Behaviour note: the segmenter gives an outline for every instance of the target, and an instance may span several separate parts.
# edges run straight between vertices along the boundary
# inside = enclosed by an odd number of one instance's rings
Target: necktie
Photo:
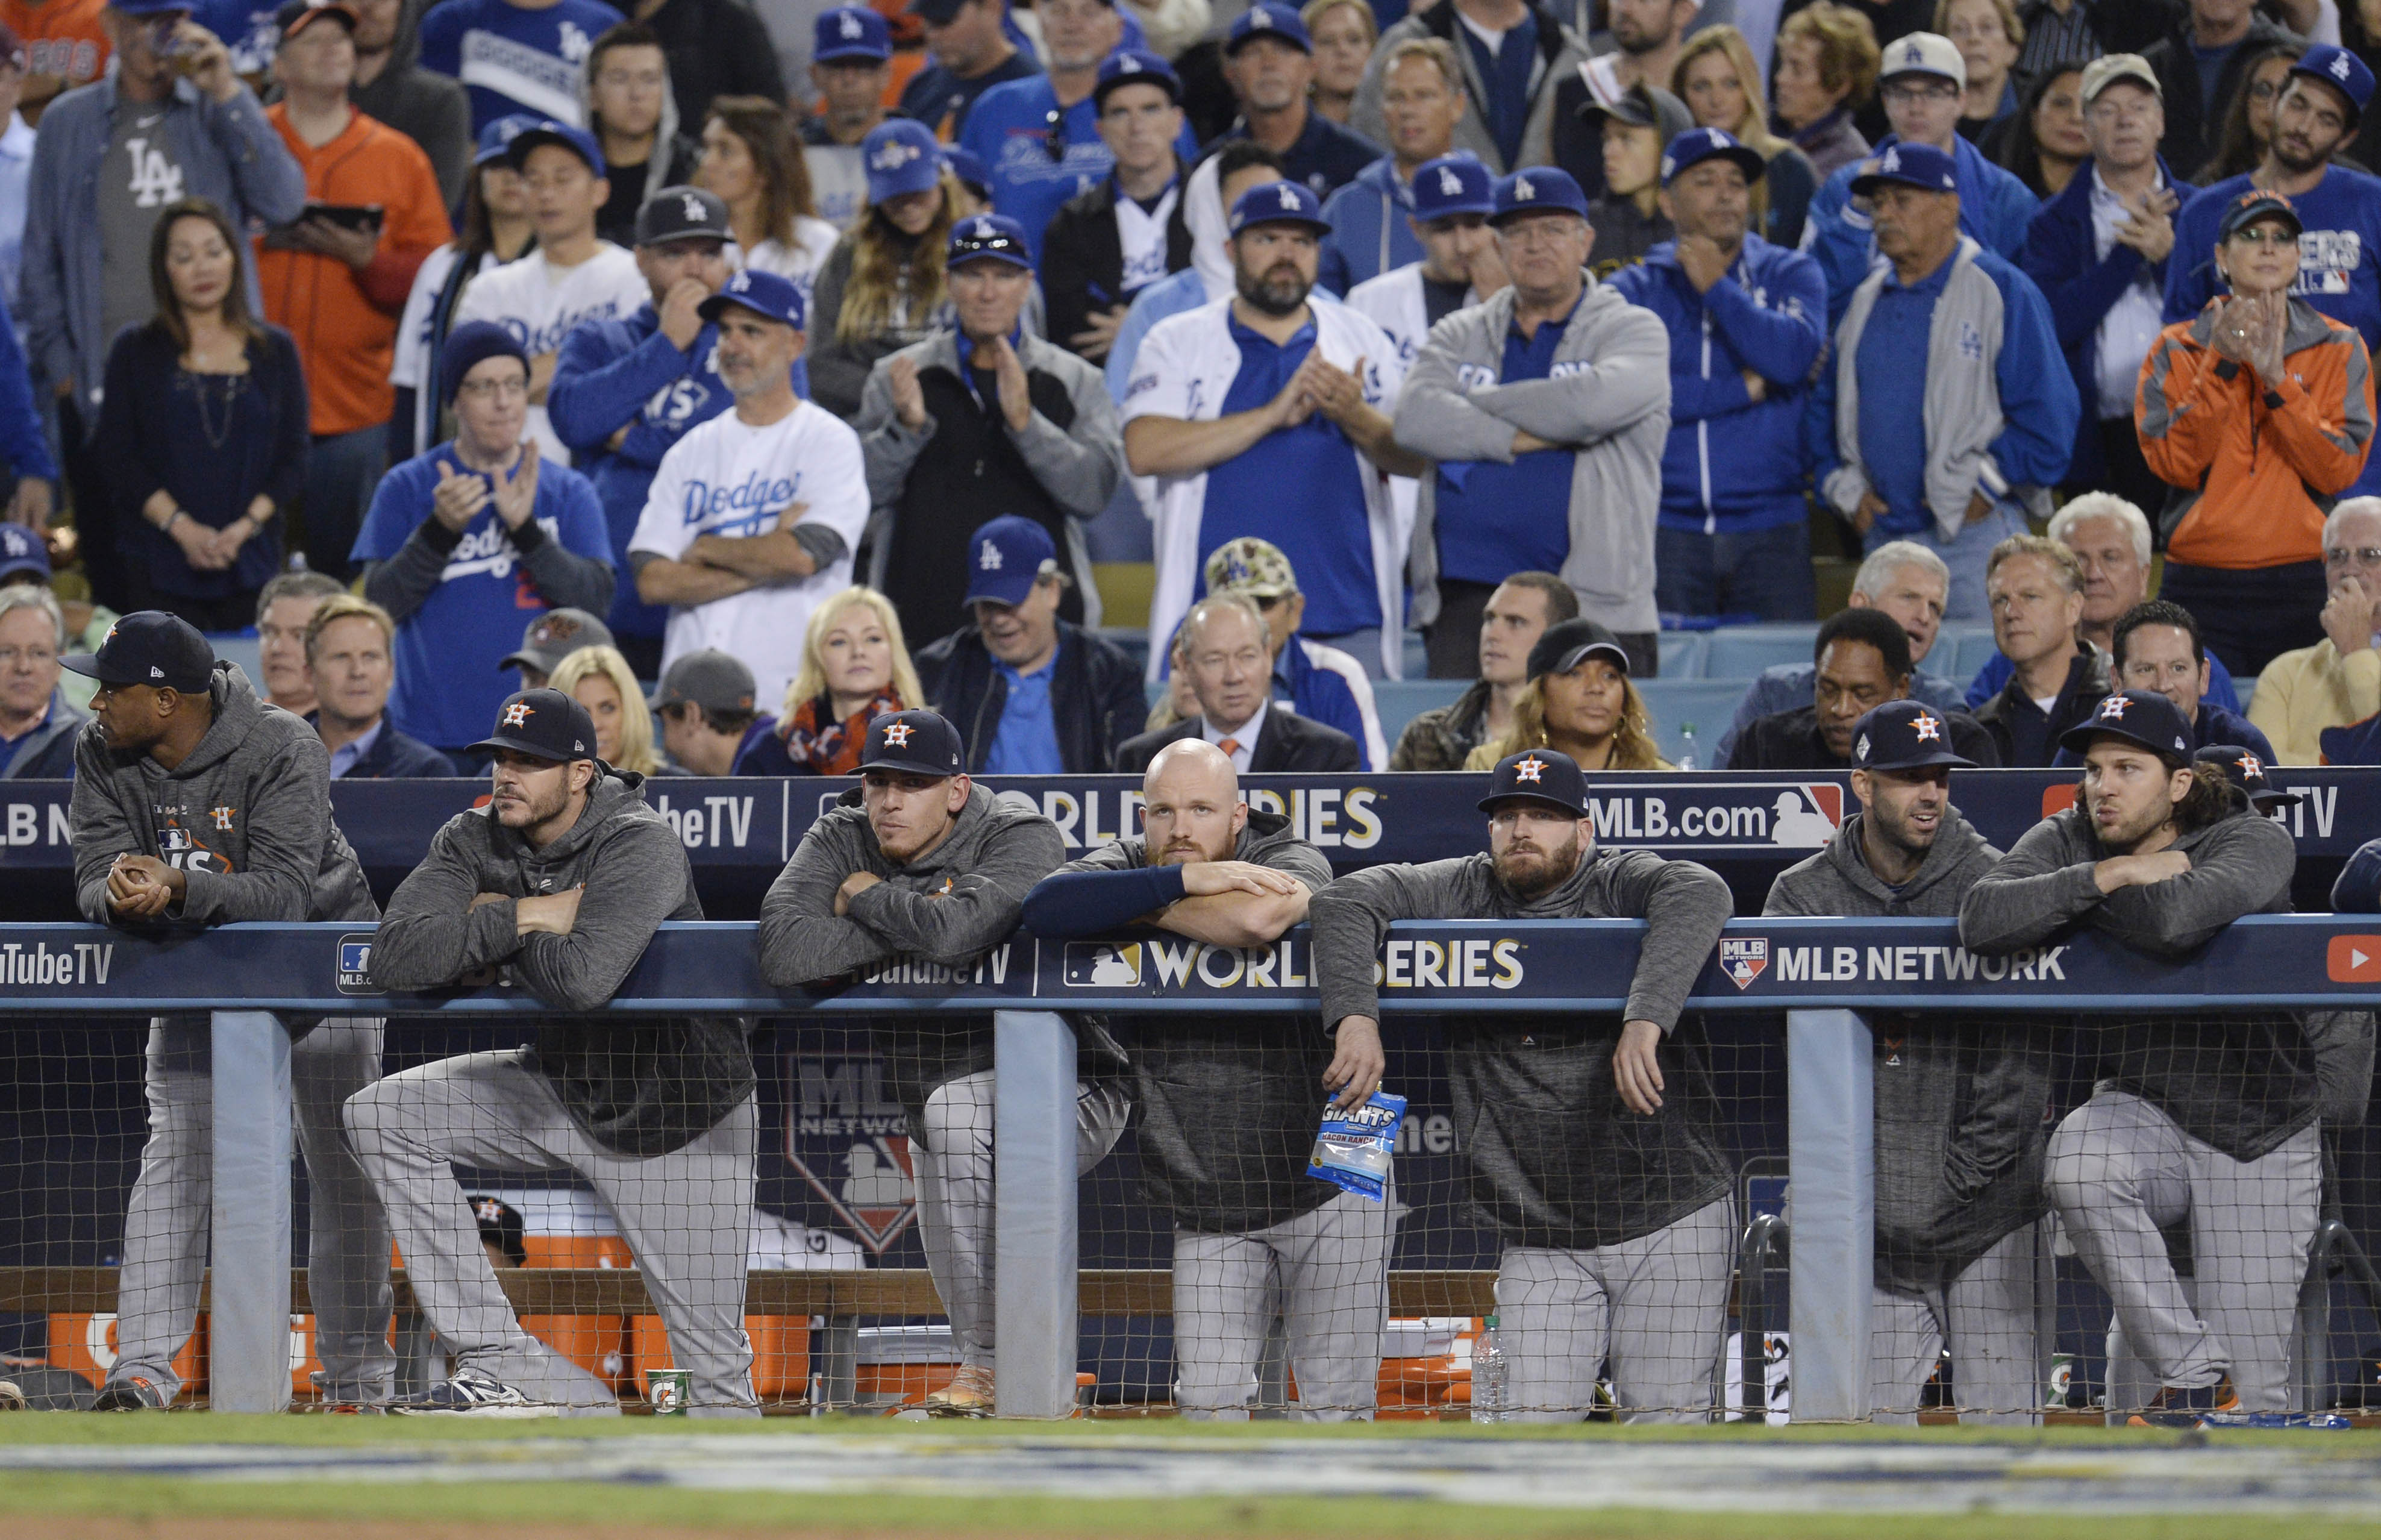
[[[1228,757],[1237,754],[1240,746],[1236,738],[1228,737],[1219,742],[1218,748]]]

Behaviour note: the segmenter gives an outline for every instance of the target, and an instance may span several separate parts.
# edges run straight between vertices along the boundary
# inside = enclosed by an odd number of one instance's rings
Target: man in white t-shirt
[[[712,647],[739,659],[752,670],[759,702],[779,702],[799,667],[809,617],[817,604],[852,583],[852,556],[871,510],[861,445],[851,427],[793,393],[788,373],[804,348],[802,299],[792,281],[774,274],[746,268],[698,308],[702,320],[717,325],[716,372],[735,398],[735,408],[689,431],[663,458],[627,555],[644,602],[674,606],[665,634],[663,669],[687,654]]]
[[[514,136],[505,153],[522,177],[537,235],[536,250],[474,280],[457,310],[457,321],[487,320],[502,325],[520,342],[531,361],[530,429],[544,458],[568,466],[570,454],[550,424],[545,402],[560,346],[573,327],[584,320],[629,315],[647,303],[649,288],[630,252],[596,236],[596,219],[609,194],[605,163],[594,138],[586,130],[548,119]]]

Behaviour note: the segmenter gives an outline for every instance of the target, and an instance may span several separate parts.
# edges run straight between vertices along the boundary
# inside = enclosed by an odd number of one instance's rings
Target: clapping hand
[[[450,531],[461,532],[488,502],[491,495],[484,476],[476,472],[458,473],[451,462],[442,458],[437,463],[439,480],[433,491],[433,515]]]
[[[519,530],[532,516],[540,475],[541,456],[534,441],[524,441],[520,446],[520,458],[510,477],[497,475],[493,499],[497,514],[508,530]]]

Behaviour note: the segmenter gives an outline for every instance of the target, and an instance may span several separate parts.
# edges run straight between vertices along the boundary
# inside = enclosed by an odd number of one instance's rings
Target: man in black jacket
[[[1107,181],[1068,201],[1052,219],[1044,235],[1041,279],[1047,314],[1046,334],[1090,361],[1103,362],[1137,292],[1155,281],[1190,265],[1192,245],[1181,197],[1184,170],[1176,148],[1183,121],[1180,83],[1171,66],[1155,54],[1127,50],[1113,55],[1101,66],[1094,92],[1099,134],[1117,163]]]
[[[2021,533],[2000,542],[1987,558],[1986,591],[1998,650],[2014,666],[2006,685],[1976,709],[1975,718],[1993,738],[2001,767],[2047,767],[2057,755],[2062,734],[2090,717],[2097,703],[2112,690],[2109,655],[2082,635],[2085,577],[2080,559],[2065,543]]]
[[[1857,763],[1856,729],[1870,711],[1910,695],[1912,671],[1906,632],[1888,614],[1874,608],[1846,608],[1824,622],[1815,638],[1813,704],[1754,719],[1736,743],[1726,769],[1844,769]],[[1984,727],[1961,712],[1928,712],[1935,741],[1972,764],[1998,765],[1996,746]]]
[[[1238,593],[1213,594],[1193,606],[1180,629],[1178,655],[1200,705],[1200,714],[1168,727],[1144,733],[1121,745],[1117,766],[1127,773],[1145,771],[1164,747],[1178,741],[1202,739],[1219,747],[1239,773],[1357,772],[1364,768],[1361,747],[1345,731],[1299,716],[1283,703],[1271,699],[1272,668],[1268,625],[1254,601]]]
[[[672,826],[642,801],[641,776],[613,770],[594,755],[595,733],[586,708],[562,692],[544,688],[510,696],[488,739],[471,747],[495,754],[491,804],[457,814],[434,837],[429,854],[394,894],[368,959],[369,979],[381,991],[441,991],[495,969],[552,1008],[531,1046],[445,1057],[383,1081],[346,1104],[348,1138],[386,1207],[417,1302],[457,1357],[451,1378],[391,1408],[401,1414],[499,1417],[618,1414],[611,1388],[526,1334],[497,1281],[453,1167],[569,1172],[586,1179],[616,1217],[667,1330],[673,1362],[689,1369],[691,1416],[757,1417],[743,1312],[758,1125],[746,1021],[720,1016],[640,1022],[602,1014],[663,922],[703,918],[686,852]]]
[[[2247,58],[2263,44],[2273,43],[2302,49],[2305,41],[2263,13],[2249,0],[2190,0],[2189,13],[2170,33],[2141,50],[2142,55],[2157,76],[2165,111],[2166,133],[2157,149],[2166,162],[2188,177],[2205,165],[2216,150],[2223,111],[2245,82]],[[2203,90],[2202,53],[2222,56],[2212,94]]]
[[[1984,1019],[1908,1012],[1874,1020],[1875,1290],[1871,1329],[1871,1409],[1876,1422],[1915,1425],[1922,1389],[1948,1346],[1962,1422],[2024,1426],[2038,1421],[2033,1224],[2047,1208],[2042,1187],[2045,1138],[2041,1110],[2050,1096],[2049,1037],[2039,1018]],[[1964,894],[2002,858],[1949,802],[1952,770],[1975,767],[1948,745],[1938,712],[1917,701],[1894,700],[1857,721],[1850,784],[1862,811],[1846,819],[1828,847],[1779,874],[1764,909],[1771,916],[1955,916]]]
[[[915,660],[930,705],[960,731],[970,774],[1102,774],[1117,769],[1117,752],[1147,717],[1141,666],[1114,644],[1059,617],[1059,605],[1069,580],[1057,564],[1056,547],[1042,526],[1030,519],[1008,515],[981,526],[971,536],[966,601],[976,620],[920,651]]]
[[[455,776],[458,769],[446,755],[400,731],[387,719],[385,706],[395,676],[393,654],[394,620],[380,605],[344,592],[322,603],[306,627],[303,639],[305,660],[318,708],[306,717],[331,753],[331,778],[358,780]]]

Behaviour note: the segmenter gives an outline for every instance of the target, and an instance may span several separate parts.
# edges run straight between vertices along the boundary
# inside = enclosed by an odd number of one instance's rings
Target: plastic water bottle
[[[1680,732],[1681,752],[1676,767],[1681,771],[1694,771],[1699,769],[1696,732],[1694,725],[1690,722],[1681,724]]]
[[[1498,1343],[1498,1316],[1493,1314],[1485,1316],[1484,1333],[1475,1345],[1472,1356],[1471,1419],[1474,1423],[1501,1423],[1508,1420],[1508,1387],[1510,1363]]]

